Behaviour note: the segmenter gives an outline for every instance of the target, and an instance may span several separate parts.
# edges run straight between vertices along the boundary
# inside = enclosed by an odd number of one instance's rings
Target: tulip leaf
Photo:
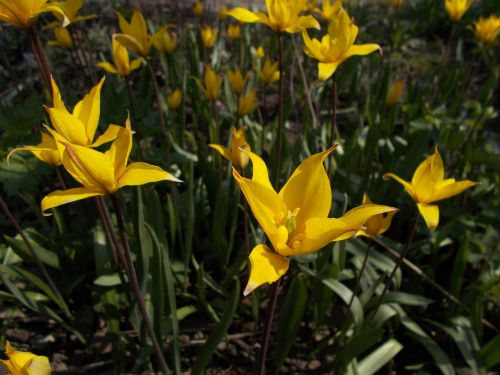
[[[41,262],[45,264],[54,268],[59,268],[60,266],[58,255],[54,252],[48,250],[42,247],[32,240],[28,239],[34,250],[38,256]],[[22,258],[27,261],[34,262],[31,252],[24,242],[24,241],[20,239],[7,236],[3,236],[8,244],[9,244],[16,254]]]
[[[370,375],[375,373],[395,357],[403,347],[398,341],[394,339],[390,339],[380,346],[358,363],[358,370],[360,374],[366,375]]]
[[[500,364],[500,334],[498,334],[483,346],[480,353],[483,359],[486,368],[491,368],[496,365]]]

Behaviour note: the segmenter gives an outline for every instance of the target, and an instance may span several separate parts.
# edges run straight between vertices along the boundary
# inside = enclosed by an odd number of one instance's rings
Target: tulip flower
[[[5,353],[9,360],[4,360],[0,359],[0,363],[5,366],[10,375],[51,375],[51,367],[48,358],[44,356],[40,356],[27,352],[21,352],[12,347],[8,340],[6,343],[6,349]]]
[[[223,4],[223,5],[220,6],[219,11],[219,19],[222,21],[226,19],[227,18],[228,6]]]
[[[228,70],[227,75],[228,80],[233,91],[239,96],[243,93],[245,85],[249,78],[248,73],[244,78],[240,69],[236,68],[233,72],[233,70]]]
[[[209,101],[216,101],[219,97],[220,93],[220,89],[222,82],[222,77],[214,72],[209,65],[206,65],[204,79],[204,84],[198,78],[194,77],[196,83],[200,89],[205,95]]]
[[[434,230],[437,226],[439,222],[439,210],[438,206],[431,203],[454,196],[473,186],[477,185],[477,182],[466,180],[456,182],[455,179],[444,179],[444,169],[443,160],[436,146],[434,154],[430,156],[420,164],[414,173],[411,183],[404,180],[398,176],[392,173],[386,173],[382,178],[387,179],[392,178],[404,186],[406,191],[415,202],[429,229]]]
[[[68,0],[58,3],[61,7],[64,13],[71,24],[95,18],[98,16],[95,14],[83,15],[78,15],[78,13],[84,4],[84,0]],[[64,20],[60,13],[54,12],[54,16],[59,20],[59,24],[56,26],[59,26]],[[48,25],[49,27],[52,25]]]
[[[203,13],[204,9],[204,8],[203,4],[199,1],[195,1],[195,2],[193,5],[193,10],[196,17],[201,17]]]
[[[128,49],[145,58],[149,55],[152,42],[147,27],[145,20],[141,12],[137,8],[133,13],[130,24],[128,23],[124,17],[118,12],[117,13],[121,34],[115,34],[114,37],[119,42]]]
[[[445,0],[445,8],[450,18],[453,22],[458,22],[469,8],[471,5],[473,0]]]
[[[242,96],[239,98],[237,114],[240,118],[252,112],[257,106],[256,94],[254,88],[247,93],[247,94]]]
[[[391,212],[375,215],[365,222],[363,229],[358,232],[357,235],[368,237],[377,237],[381,235],[386,232],[389,228],[391,224],[393,216],[395,215],[397,211],[391,211]],[[369,205],[373,204],[367,194],[364,194],[363,198],[362,205]]]
[[[320,13],[322,17],[325,21],[330,22],[334,20],[335,18],[339,16],[342,9],[342,0],[333,0],[333,3],[328,0],[323,0],[321,9],[316,7],[314,10],[319,13]]]
[[[57,146],[56,142],[52,136],[47,133],[42,131],[41,133],[42,137],[41,143],[35,146],[26,146],[13,149],[7,156],[7,162],[14,153],[21,151],[29,151],[37,158],[41,161],[48,164],[53,166],[57,166],[62,163],[61,158],[60,152]]]
[[[356,234],[372,216],[395,211],[395,208],[378,205],[363,205],[350,210],[340,218],[328,218],[332,201],[332,193],[329,179],[322,162],[335,148],[335,146],[325,151],[312,155],[302,162],[278,193],[274,189],[270,183],[266,164],[257,154],[247,151],[253,166],[253,174],[252,179],[243,178],[233,167],[233,175],[241,189],[256,219],[266,234],[274,250],[265,245],[257,245],[250,254],[251,271],[249,280],[244,292],[245,296],[264,283],[271,283],[279,279],[288,270],[290,256],[314,252],[332,242],[347,239]]]
[[[398,8],[401,5],[402,1],[403,0],[392,0],[392,5],[394,8]]]
[[[66,28],[60,27],[55,27],[53,29],[55,40],[52,40],[48,42],[49,47],[50,46],[58,46],[63,48],[70,49],[73,47],[73,42],[70,34]]]
[[[392,82],[389,87],[386,98],[386,105],[390,107],[396,105],[394,104],[398,103],[402,96],[405,86],[405,84],[403,80],[398,80],[393,82]]]
[[[233,128],[231,130],[232,136],[231,149],[226,148],[225,146],[214,144],[209,144],[209,146],[219,152],[222,156],[228,160],[234,165],[240,168],[245,168],[249,161],[249,157],[246,151],[251,151],[250,146],[247,142],[245,137],[244,128],[239,129]]]
[[[262,23],[268,26],[277,32],[283,32],[294,33],[301,32],[309,28],[321,29],[318,22],[312,15],[300,16],[303,10],[304,1],[300,0],[266,0],[267,14],[260,12],[255,13],[243,8],[235,8],[228,11],[228,15],[232,16],[241,22],[248,23]]]
[[[475,38],[486,45],[490,44],[497,38],[500,33],[500,17],[495,15],[491,15],[486,19],[482,17],[478,20],[474,22],[474,29],[470,28],[474,33]]]
[[[271,84],[279,80],[280,74],[278,67],[279,63],[277,62],[272,63],[268,56],[266,59],[260,71],[259,72],[259,78],[266,86]]]
[[[345,11],[341,8],[339,16],[332,21],[328,28],[328,34],[324,36],[321,41],[314,39],[310,39],[309,35],[304,31],[303,36],[305,47],[305,53],[311,57],[319,61],[318,65],[319,77],[321,81],[327,80],[337,69],[339,65],[352,56],[357,55],[367,55],[377,50],[382,50],[378,44],[370,44],[354,45],[358,32],[358,28],[353,21]]]
[[[317,0],[309,0],[305,2],[302,9],[303,9],[304,12],[311,11],[317,9]]]
[[[104,79],[103,77],[100,82],[81,100],[75,106],[72,113],[69,112],[61,98],[60,92],[56,82],[52,79],[53,100],[54,108],[45,107],[50,117],[54,129],[46,127],[56,141],[61,152],[63,151],[62,144],[67,143],[88,147],[97,147],[103,144],[114,140],[118,135],[120,127],[115,125],[110,126],[105,132],[94,141],[94,137],[99,122],[100,112],[100,94]]]
[[[167,54],[171,54],[175,49],[177,45],[177,34],[174,32],[169,32],[169,29],[173,28],[173,25],[168,25],[161,27],[159,31],[152,35],[152,42],[155,48],[159,51]]]
[[[29,29],[36,21],[41,13],[54,12],[60,14],[63,20],[63,26],[66,26],[70,22],[60,3],[48,3],[48,0],[0,0],[0,20],[12,25],[25,29]]]
[[[201,36],[204,46],[208,49],[212,48],[217,38],[218,34],[218,29],[212,29],[211,27],[207,26],[202,28],[201,32]]]
[[[113,37],[112,42],[112,51],[113,55],[114,65],[106,61],[99,62],[97,66],[105,70],[110,73],[119,75],[126,78],[129,74],[133,71],[139,68],[144,59],[142,57],[135,59],[130,63],[128,52],[126,48],[122,45]]]
[[[120,127],[119,135],[113,142],[108,151],[102,153],[90,148],[73,144],[65,143],[62,161],[65,168],[83,187],[55,191],[44,197],[41,203],[42,213],[47,216],[46,211],[57,206],[94,196],[101,196],[115,193],[118,189],[124,186],[133,186],[166,180],[180,182],[176,177],[157,166],[141,162],[136,162],[127,166],[128,160],[132,145],[132,133],[129,119],[126,119],[126,127]]]
[[[232,41],[241,37],[241,30],[239,25],[235,25],[229,24],[227,30],[227,35],[231,42]]]
[[[265,56],[265,52],[262,46],[260,46],[256,49],[255,53],[258,58],[261,58]]]
[[[182,91],[178,88],[171,93],[167,96],[167,105],[170,110],[174,110],[179,107],[180,104],[182,100]]]

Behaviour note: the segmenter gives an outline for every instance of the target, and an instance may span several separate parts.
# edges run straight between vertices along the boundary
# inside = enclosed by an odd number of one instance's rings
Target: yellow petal
[[[51,193],[44,197],[41,203],[42,214],[45,216],[49,216],[52,215],[45,212],[52,208],[68,203],[83,199],[94,196],[104,195],[104,193],[100,191],[93,190],[83,187],[64,190],[58,190]]]
[[[246,296],[258,287],[265,283],[269,283],[270,284],[276,281],[284,275],[289,267],[289,263],[288,259],[273,252],[265,245],[260,244],[253,249],[249,257],[251,265],[251,269],[249,279],[243,294]]]
[[[116,190],[124,186],[130,186],[141,185],[153,182],[168,180],[169,181],[182,182],[170,173],[165,171],[159,167],[149,164],[140,162],[136,162],[129,165],[123,174],[118,180]]]
[[[55,130],[70,143],[80,145],[88,145],[90,142],[86,132],[85,125],[76,117],[72,115],[64,109],[54,108],[46,108],[47,112],[48,112]]]
[[[439,223],[439,209],[437,205],[431,205],[423,203],[417,203],[417,208],[418,206],[419,211],[424,219],[427,226],[430,230],[434,230],[437,226]]]
[[[134,59],[130,64],[130,66],[129,73],[139,68],[144,60],[143,58],[136,58],[138,59]]]
[[[444,177],[444,167],[442,159],[436,146],[434,154],[425,159],[417,168],[412,179],[412,184],[419,202],[427,202],[433,194],[435,186],[443,181]]]
[[[144,51],[139,41],[133,37],[129,35],[125,34],[115,34],[114,36],[117,41],[125,47],[130,50],[145,58],[147,57],[148,53]]]
[[[329,63],[318,63],[318,77],[320,81],[325,81],[335,73],[339,64],[338,62],[333,62]]]
[[[57,84],[53,78],[53,76],[51,76],[52,96],[53,104],[55,108],[67,110],[63,101],[62,100],[60,91]]]
[[[104,61],[97,63],[97,66],[105,70],[110,73],[114,74],[118,74],[118,72],[115,67],[115,66],[108,62]]]
[[[309,56],[318,60],[323,60],[323,55],[322,51],[321,44],[317,39],[311,39],[308,34],[305,30],[302,34],[305,47],[305,53],[309,55]]]
[[[305,159],[297,168],[280,191],[279,195],[290,212],[298,208],[300,209],[296,217],[296,225],[299,230],[307,220],[314,217],[326,218],[330,211],[332,200],[332,195],[330,183],[328,176],[323,165],[323,161],[333,152],[336,147],[335,145],[327,150],[313,155]]]
[[[119,135],[123,127],[116,125],[109,125],[109,126],[104,133],[99,136],[89,147],[94,147],[92,148],[98,147],[104,144],[112,141],[116,139]]]
[[[85,95],[83,99],[76,104],[73,111],[73,115],[80,119],[80,120],[85,126],[88,138],[90,141],[93,140],[97,126],[99,122],[100,110],[100,95],[103,83],[104,83],[105,77],[103,77],[97,85],[93,87],[89,93]]]
[[[70,21],[67,17],[60,5],[54,4],[46,4],[38,10],[33,13],[33,16],[36,16],[42,13],[49,12],[54,12],[59,14],[63,17],[63,21],[62,26],[65,27],[70,23]]]
[[[457,182],[453,179],[448,179],[437,185],[428,203],[431,203],[437,201],[459,194],[465,190],[469,188],[477,185],[479,183],[469,180],[465,180]]]
[[[32,359],[27,367],[27,373],[30,375],[50,375],[51,373],[51,367],[48,358],[43,356],[36,356],[36,357]]]
[[[221,145],[213,144],[209,144],[209,147],[213,148],[215,150],[222,156],[228,160],[233,163],[232,156],[232,155],[229,149]]]
[[[260,18],[254,13],[246,9],[242,8],[235,8],[228,11],[227,14],[235,18],[239,21],[242,22],[251,23],[260,22]]]
[[[113,130],[117,132],[117,137],[113,142],[109,150],[105,153],[108,158],[113,166],[114,170],[114,175],[117,180],[122,176],[125,171],[132,146],[132,135],[130,123],[130,119],[127,118],[125,127],[118,127]]]
[[[291,25],[285,28],[285,31],[289,33],[294,33],[301,32],[309,28],[314,28],[319,30],[320,28],[319,22],[313,17],[313,16],[310,15],[306,16],[301,16]]]
[[[262,158],[249,150],[243,150],[249,156],[252,163],[253,172],[252,177],[252,181],[256,182],[274,191],[274,189],[269,179],[268,170],[266,165]]]
[[[402,184],[405,189],[414,201],[417,201],[417,197],[414,189],[412,185],[398,176],[392,173],[386,173],[383,175],[383,179],[386,180],[390,178],[394,179],[401,184]]]
[[[352,56],[359,55],[359,56],[366,55],[370,54],[376,51],[382,51],[381,47],[377,44],[363,44],[361,45],[353,45],[351,46],[343,57],[343,61],[344,60]]]

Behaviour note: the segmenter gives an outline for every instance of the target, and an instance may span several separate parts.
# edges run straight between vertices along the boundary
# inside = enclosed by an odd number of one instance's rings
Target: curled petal
[[[147,57],[149,51],[144,51],[139,41],[133,37],[129,35],[123,34],[115,34],[114,36],[117,41],[125,47],[143,57]]]
[[[231,162],[233,162],[232,158],[232,154],[230,150],[227,148],[221,145],[215,144],[209,144],[209,147],[213,148],[215,150],[222,156]]]
[[[110,142],[114,140],[119,136],[120,132],[123,127],[116,125],[109,125],[109,126],[104,133],[99,136],[89,147],[94,147],[92,148],[98,147],[106,143]]]
[[[439,223],[439,209],[437,205],[431,205],[423,203],[417,203],[417,208],[418,206],[419,211],[424,219],[427,226],[430,230],[434,230],[437,226]]]
[[[182,182],[170,173],[165,171],[159,167],[145,163],[140,162],[136,162],[129,165],[123,174],[118,180],[116,190],[124,186],[130,186],[141,185],[153,182],[162,181],[167,180],[177,182]]]
[[[42,214],[45,216],[50,216],[51,214],[45,212],[48,210],[55,207],[72,202],[94,196],[104,195],[103,192],[90,189],[83,187],[64,190],[58,190],[51,193],[44,197],[41,203]]]
[[[417,201],[417,198],[416,193],[412,185],[398,176],[392,173],[387,173],[383,175],[383,179],[386,180],[390,178],[394,179],[401,184],[402,184],[405,189],[414,201]]]
[[[378,50],[378,51],[382,51],[381,47],[377,44],[364,44],[360,45],[353,45],[351,46],[343,57],[344,60],[352,56],[358,55],[361,56],[370,54]]]
[[[313,16],[310,15],[306,16],[301,16],[291,25],[285,28],[285,31],[289,33],[294,33],[301,32],[309,28],[314,28],[319,30],[320,28],[319,22],[313,17]]]
[[[265,283],[269,283],[270,284],[276,281],[284,275],[289,267],[289,263],[288,259],[273,252],[265,245],[260,244],[253,249],[249,257],[251,266],[250,276],[244,292],[245,297],[258,287]]]
[[[118,72],[115,67],[115,66],[108,62],[104,61],[97,63],[97,66],[101,68],[110,73],[114,74],[118,74]]]

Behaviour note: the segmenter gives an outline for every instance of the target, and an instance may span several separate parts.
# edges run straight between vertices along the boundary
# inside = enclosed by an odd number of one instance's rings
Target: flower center
[[[297,225],[296,221],[296,217],[298,214],[300,210],[300,208],[296,208],[292,211],[288,210],[285,226],[289,235],[290,236],[295,230]]]

